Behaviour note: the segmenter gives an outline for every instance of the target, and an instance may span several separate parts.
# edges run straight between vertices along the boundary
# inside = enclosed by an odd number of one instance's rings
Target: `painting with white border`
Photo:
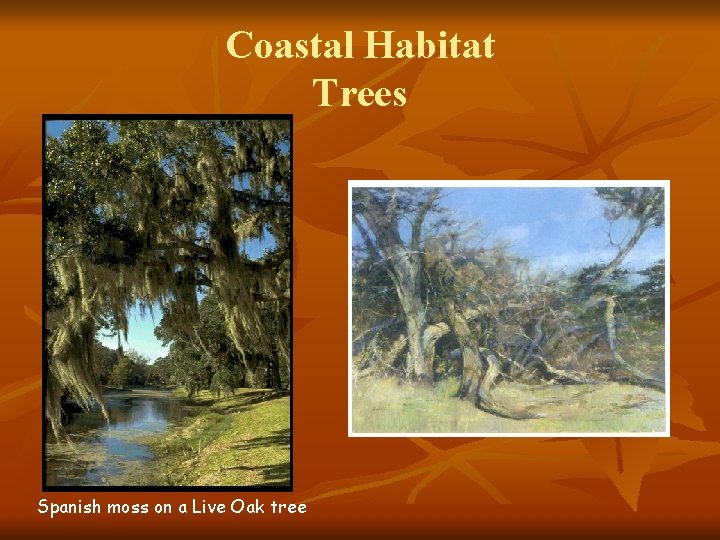
[[[353,181],[349,182],[348,208],[349,326],[348,428],[350,436],[669,436],[669,181]]]

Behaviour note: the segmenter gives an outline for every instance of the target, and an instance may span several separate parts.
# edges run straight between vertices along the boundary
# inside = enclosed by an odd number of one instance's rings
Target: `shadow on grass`
[[[269,465],[255,466],[242,466],[242,465],[227,467],[222,467],[222,471],[234,470],[253,471],[259,472],[262,475],[263,481],[260,485],[290,485],[290,465],[288,461],[287,463],[282,463]]]
[[[270,435],[259,437],[233,445],[232,448],[242,450],[247,450],[255,448],[263,448],[273,446],[290,446],[290,429],[285,429],[274,431]]]
[[[276,391],[268,392],[265,390],[261,390],[253,393],[246,399],[243,399],[242,403],[217,410],[222,414],[226,414],[249,411],[256,405],[263,402],[270,401],[288,396],[290,391]]]
[[[240,465],[228,467],[223,467],[222,470],[243,470],[260,472],[263,478],[263,485],[289,485],[290,481],[290,461],[281,463],[255,466],[250,466]],[[233,449],[242,450],[248,450],[258,448],[266,448],[278,446],[290,446],[290,429],[283,429],[272,432],[270,435],[255,438],[232,446]]]

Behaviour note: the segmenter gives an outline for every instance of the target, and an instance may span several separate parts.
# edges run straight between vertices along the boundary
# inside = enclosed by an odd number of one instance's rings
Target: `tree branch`
[[[415,251],[419,250],[422,227],[424,221],[427,214],[431,209],[440,194],[440,188],[434,188],[428,196],[428,197],[418,210],[412,224],[412,234],[410,248]]]
[[[288,208],[291,206],[289,202],[285,201],[269,199],[260,196],[247,191],[236,190],[234,188],[232,192],[235,203],[252,204],[259,208],[280,207],[284,207]]]

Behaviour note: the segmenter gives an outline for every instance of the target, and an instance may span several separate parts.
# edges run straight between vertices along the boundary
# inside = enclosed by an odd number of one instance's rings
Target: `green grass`
[[[174,427],[163,437],[147,441],[158,457],[152,475],[142,481],[146,485],[196,486],[235,486],[290,485],[290,441],[289,396],[273,394],[263,390],[242,389],[234,396],[216,400],[207,392],[203,392],[193,400],[196,414]]]
[[[456,383],[446,380],[439,383],[433,388],[412,385],[389,378],[379,379],[369,377],[359,381],[353,392],[353,431],[357,433],[508,433],[663,432],[665,424],[665,394],[649,389],[615,383],[564,386],[558,385],[524,385],[513,383],[502,383],[494,390],[493,397],[500,403],[511,408],[528,410],[538,417],[530,419],[518,420],[497,417],[479,410],[470,402],[452,397],[457,388]]]

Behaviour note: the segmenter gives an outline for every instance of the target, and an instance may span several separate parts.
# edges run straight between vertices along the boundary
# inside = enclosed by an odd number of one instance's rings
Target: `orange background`
[[[720,195],[720,13],[684,2],[656,13],[611,6],[602,11],[559,6],[542,13],[465,7],[451,12],[448,3],[369,15],[359,12],[272,4],[199,12],[197,3],[150,11],[113,7],[101,12],[51,7],[33,12],[17,7],[0,16],[0,243],[2,247],[0,317],[0,480],[0,530],[13,536],[112,537],[132,533],[196,537],[200,534],[291,535],[365,535],[378,530],[399,535],[436,536],[442,533],[605,536],[614,529],[628,535],[707,534],[720,528],[720,409],[717,398],[720,369],[716,340],[719,303],[717,218]],[[52,521],[37,513],[37,500],[44,496],[57,503],[95,498],[100,502],[188,502],[193,498],[227,503],[237,496],[252,500],[254,493],[41,493],[41,113],[293,113],[295,125],[294,186],[295,283],[294,298],[294,494],[259,494],[258,499],[309,503],[304,516],[60,516]],[[347,439],[347,178],[573,178],[670,179],[672,187],[672,437],[668,439]],[[364,61],[361,49],[354,60],[234,60],[224,49],[228,34],[241,29],[254,30],[256,39],[335,38],[352,29],[360,47],[364,30],[397,29],[399,38],[421,29],[432,35],[443,29],[467,39],[495,36],[494,60]],[[317,108],[320,96],[311,79],[336,76],[341,86],[407,87],[406,107]]]

